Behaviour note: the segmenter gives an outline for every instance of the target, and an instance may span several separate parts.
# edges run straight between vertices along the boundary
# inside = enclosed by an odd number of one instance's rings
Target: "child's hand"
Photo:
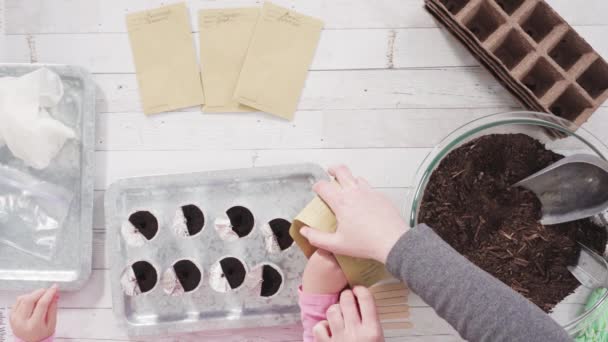
[[[317,250],[310,258],[303,273],[302,286],[302,292],[310,294],[335,294],[339,293],[346,287],[347,283],[346,277],[337,262],[334,256],[328,252],[321,250]]]
[[[325,233],[306,227],[301,230],[301,234],[305,236],[312,245],[336,254],[372,259],[385,263],[389,252],[402,235],[409,229],[399,212],[390,201],[382,194],[372,189],[364,179],[354,177],[348,168],[343,166],[329,169],[329,173],[336,178],[339,184],[322,181],[314,185],[314,189],[333,211],[337,219],[337,229],[335,233]]]
[[[14,336],[26,342],[39,342],[53,335],[55,331],[57,314],[57,306],[58,298],[57,286],[55,285],[48,289],[39,289],[29,294],[18,297],[16,302],[11,311],[10,318],[10,323]]]
[[[323,321],[317,324],[313,330],[316,342],[377,342],[384,341],[383,333],[376,310],[376,305],[372,294],[366,287],[356,286],[353,291],[347,290],[343,291],[340,298],[340,303],[332,306],[327,310],[327,321]]]

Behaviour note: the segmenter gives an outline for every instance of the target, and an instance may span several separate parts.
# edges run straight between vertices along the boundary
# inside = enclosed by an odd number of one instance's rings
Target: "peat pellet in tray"
[[[225,293],[239,288],[243,283],[247,273],[247,269],[242,261],[235,257],[228,256],[221,259],[213,265],[211,266],[210,273],[210,285],[215,291]]]
[[[270,265],[262,265],[262,284],[260,294],[263,297],[270,297],[278,293],[281,287],[282,283],[282,277],[279,271],[275,268]]]
[[[269,253],[278,253],[285,250],[289,248],[295,243],[289,232],[291,226],[290,222],[286,220],[281,218],[277,218],[272,220],[265,224],[261,228],[262,234],[264,235],[266,242],[266,247]]]
[[[195,291],[199,288],[202,282],[203,274],[199,266],[191,260],[179,260],[172,265],[169,269],[167,269],[163,275],[163,288],[166,293],[172,295],[178,295]]]
[[[315,165],[302,164],[237,170],[227,170],[187,174],[141,177],[121,180],[109,186],[105,194],[108,256],[112,262],[110,270],[114,312],[118,321],[125,325],[128,335],[139,336],[174,334],[196,331],[247,328],[294,324],[300,321],[300,311],[297,304],[301,274],[306,264],[306,258],[290,239],[282,234],[291,218],[295,217],[315,196],[312,186],[319,181],[329,179],[324,170]],[[144,294],[129,296],[123,292],[120,282],[122,274],[133,262],[143,259],[153,265],[158,274],[158,289],[154,288]],[[140,246],[131,245],[121,235],[121,227],[136,211],[149,211],[158,220],[158,233],[150,240],[143,238],[144,244]],[[196,286],[198,273],[192,270],[190,262],[200,270],[200,280]],[[188,265],[186,274],[179,276],[181,264]],[[204,215],[196,220],[197,210],[189,205],[195,206]],[[228,236],[222,236],[219,228],[223,228]]]
[[[150,263],[146,261],[137,261],[125,269],[120,280],[123,292],[129,296],[134,296],[152,291],[158,281],[158,275],[154,266]]]
[[[129,245],[136,246],[142,246],[148,241],[153,239],[157,235],[159,227],[158,221],[154,214],[146,210],[140,210],[131,214],[126,222],[122,226],[122,235]]]
[[[575,264],[580,250],[579,242],[601,254],[605,251],[608,238],[606,228],[597,225],[588,219],[548,226],[540,224],[541,204],[532,191],[512,185],[564,157],[547,149],[540,142],[524,134],[494,134],[475,139],[450,152],[433,172],[425,189],[417,221],[428,225],[444,240],[473,263],[500,280],[547,312],[581,285],[568,271],[567,266]]]
[[[173,222],[172,229],[178,236],[188,237],[189,236],[194,236],[200,233],[204,227],[205,223],[205,217],[203,211],[197,206],[193,204],[189,204],[180,207],[176,212]]]
[[[264,298],[271,298],[279,293],[283,287],[283,275],[278,266],[270,263],[263,263],[252,268],[247,275],[246,283],[252,294],[252,295]]]
[[[224,216],[220,217],[215,220],[215,228],[221,238],[227,241],[233,241],[248,236],[253,230],[255,223],[254,217],[251,211],[247,208],[243,206],[234,206],[227,210]]]

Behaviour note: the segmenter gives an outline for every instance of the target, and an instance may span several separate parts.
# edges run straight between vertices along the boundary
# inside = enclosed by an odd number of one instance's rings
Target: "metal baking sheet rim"
[[[81,289],[91,277],[92,271],[93,206],[94,184],[94,149],[96,102],[96,90],[91,74],[85,69],[79,66],[59,64],[27,63],[1,63],[0,67],[11,67],[27,69],[31,71],[44,67],[56,72],[61,77],[72,77],[81,79],[83,83],[83,100],[81,148],[82,165],[80,170],[81,176],[81,202],[80,225],[86,239],[80,242],[79,254],[82,258],[79,267],[77,280],[59,283],[62,291],[75,291]],[[0,285],[0,290],[13,291],[30,290],[47,286],[53,281],[35,280],[1,280]]]
[[[105,218],[108,231],[106,239],[106,250],[110,255],[110,274],[112,278],[118,277],[121,271],[116,266],[121,264],[121,257],[117,250],[118,242],[114,239],[121,239],[120,231],[121,221],[112,214],[117,210],[114,204],[122,191],[131,187],[144,186],[153,181],[172,182],[175,186],[190,184],[193,178],[218,179],[239,179],[245,171],[247,178],[254,178],[258,176],[268,176],[273,174],[284,176],[290,173],[309,173],[317,179],[329,179],[323,168],[316,164],[310,163],[304,163],[248,168],[207,171],[191,173],[169,174],[127,178],[118,180],[111,184],[106,191],[104,200]],[[259,318],[269,317],[268,321],[261,319],[255,323],[249,322],[242,322],[235,324],[234,320],[221,318],[199,321],[192,325],[172,326],[156,326],[152,328],[148,325],[133,324],[129,322],[123,307],[124,302],[119,295],[115,294],[116,287],[114,283],[117,279],[112,279],[112,301],[114,314],[118,318],[117,322],[130,336],[143,337],[155,334],[170,335],[204,331],[241,328],[268,327],[295,322],[300,319],[300,313],[284,314],[283,320],[277,319],[276,315],[268,314],[259,316]]]

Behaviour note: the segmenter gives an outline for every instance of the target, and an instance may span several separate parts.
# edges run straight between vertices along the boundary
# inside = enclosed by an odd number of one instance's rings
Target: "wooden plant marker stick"
[[[406,311],[409,312],[409,306],[407,305],[393,305],[391,306],[378,306],[377,309],[378,314],[386,314],[391,313],[402,312]]]
[[[398,319],[409,318],[410,316],[409,310],[404,311],[391,313],[387,313],[379,314],[379,319],[382,320],[393,320]]]
[[[373,286],[369,289],[372,294],[374,294],[382,292],[407,289],[409,288],[404,284],[402,283],[388,283],[390,284],[377,285]]]
[[[400,289],[402,290],[398,290],[388,291],[376,293],[373,295],[376,300],[392,298],[407,297],[409,292],[409,291],[405,289]]]
[[[413,324],[410,322],[387,322],[381,324],[383,329],[390,330],[398,330],[409,329],[413,327]]]
[[[379,306],[385,306],[401,304],[407,304],[407,298],[405,295],[404,297],[400,297],[384,299],[376,300],[376,305]]]

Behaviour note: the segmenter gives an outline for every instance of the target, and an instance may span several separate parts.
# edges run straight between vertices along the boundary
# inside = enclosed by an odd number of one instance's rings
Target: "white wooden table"
[[[130,340],[117,325],[112,313],[107,258],[104,252],[105,229],[102,199],[108,184],[123,177],[267,165],[296,162],[315,162],[325,166],[343,162],[393,199],[402,208],[416,168],[431,148],[450,131],[478,116],[520,108],[517,102],[445,31],[423,9],[421,0],[274,0],[279,4],[322,18],[326,25],[294,122],[288,122],[263,114],[201,114],[197,108],[147,117],[142,115],[124,20],[125,14],[131,11],[156,7],[169,2],[156,0],[0,0],[0,31],[7,33],[2,62],[47,62],[82,65],[92,72],[98,87],[93,274],[87,285],[80,292],[62,295],[57,335],[60,341],[125,341]],[[608,57],[608,2],[604,0],[548,0],[604,57]],[[416,296],[411,296],[413,329],[389,340],[451,341],[459,340],[455,332]],[[300,327],[296,326],[207,333],[161,339],[165,341],[298,341],[301,335]],[[195,28],[197,11],[203,8],[260,5],[262,0],[188,0]],[[608,142],[608,107],[602,107],[585,126]],[[0,293],[0,306],[11,305],[16,293]]]

